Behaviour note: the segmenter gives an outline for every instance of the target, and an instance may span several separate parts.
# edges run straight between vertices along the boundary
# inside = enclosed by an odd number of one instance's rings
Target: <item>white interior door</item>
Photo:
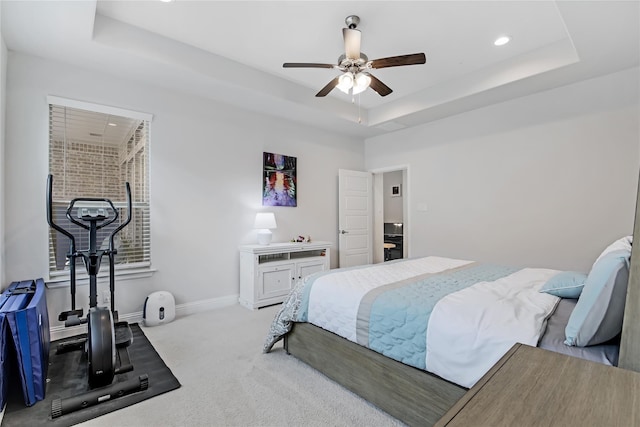
[[[372,174],[368,172],[345,170],[340,169],[339,174],[339,267],[347,267],[372,263],[372,222],[373,212],[372,201],[373,197],[372,182]]]

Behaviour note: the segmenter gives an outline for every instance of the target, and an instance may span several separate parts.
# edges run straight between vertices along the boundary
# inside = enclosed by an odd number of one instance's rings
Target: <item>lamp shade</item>
[[[277,226],[274,213],[268,212],[261,213],[257,213],[255,219],[254,228],[258,229],[258,232],[257,236],[258,240],[258,244],[263,245],[267,245],[271,242],[272,238],[272,232],[269,230],[277,228]]]
[[[257,213],[256,216],[254,226],[255,229],[273,229],[277,228],[277,226],[274,213],[270,212],[265,212],[261,213]]]

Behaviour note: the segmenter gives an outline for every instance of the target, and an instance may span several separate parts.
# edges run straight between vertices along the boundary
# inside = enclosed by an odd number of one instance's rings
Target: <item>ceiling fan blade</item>
[[[323,97],[327,95],[331,90],[337,86],[339,81],[339,77],[336,77],[331,81],[324,87],[314,96],[319,97]]]
[[[345,54],[347,59],[352,59],[356,60],[360,58],[361,37],[361,33],[358,29],[343,28],[343,35],[345,46]]]
[[[385,84],[374,76],[370,74],[368,75],[371,79],[369,87],[375,91],[381,96],[386,96],[393,92],[391,88],[390,88]]]
[[[309,63],[284,63],[282,68],[326,68],[331,69],[335,67],[335,65],[331,64]]]
[[[399,66],[410,65],[424,64],[426,61],[426,57],[424,53],[416,53],[418,54],[413,54],[390,57],[378,59],[371,61],[371,68],[378,69],[382,68]]]

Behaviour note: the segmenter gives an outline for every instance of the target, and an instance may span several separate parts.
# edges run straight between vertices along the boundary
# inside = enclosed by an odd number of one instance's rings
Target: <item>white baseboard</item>
[[[221,308],[237,304],[239,294],[222,297],[176,305],[176,317],[181,317],[197,313]],[[86,326],[82,325],[70,327],[61,326],[54,326],[50,328],[51,341],[65,338],[81,334],[86,332]],[[132,323],[141,323],[143,319],[143,311],[125,314],[120,314],[118,319]]]
[[[233,305],[238,304],[239,294],[222,297],[182,304],[176,305],[176,316],[178,317],[221,308]]]

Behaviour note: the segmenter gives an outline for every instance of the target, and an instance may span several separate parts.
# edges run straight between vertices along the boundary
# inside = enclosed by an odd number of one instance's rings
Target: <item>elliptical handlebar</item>
[[[129,182],[125,183],[127,198],[127,220],[114,229],[109,238],[109,250],[112,251],[114,250],[114,238],[116,234],[130,223],[132,218],[132,208],[131,191]],[[116,217],[114,220],[118,218],[117,210],[116,213]]]
[[[96,230],[106,227],[116,221],[119,217],[119,213],[111,200],[104,198],[75,198],[70,203],[67,209],[66,214],[67,218],[73,223],[83,228],[88,230],[90,227],[75,219],[71,214],[72,210],[76,202],[101,202],[109,204],[114,213],[114,218],[100,224],[96,224]],[[75,236],[70,232],[66,230],[54,222],[52,210],[53,210],[52,190],[53,182],[53,176],[49,174],[47,180],[47,186],[46,190],[47,196],[47,220],[49,225],[57,231],[63,234],[71,240],[71,253],[75,255]],[[116,234],[129,224],[132,218],[132,202],[130,185],[128,181],[125,183],[127,199],[127,218],[125,222],[121,224],[112,231],[109,237],[109,249],[111,252],[114,248],[114,239]]]
[[[70,262],[69,266],[70,276],[71,310],[69,313],[61,313],[59,317],[59,321],[66,321],[70,312],[71,313],[78,317],[82,316],[82,309],[76,311],[76,301],[75,297],[76,293],[76,267],[75,263],[76,255],[76,247],[74,235],[54,222],[52,213],[53,207],[52,194],[53,176],[49,173],[47,180],[46,197],[47,195],[47,204],[46,208],[47,212],[47,219],[48,223],[52,228],[66,236],[70,241],[70,250],[68,256]]]
[[[52,194],[53,176],[49,173],[47,180],[47,186],[46,190],[47,196],[47,204],[46,208],[47,212],[47,220],[49,225],[57,231],[61,233],[67,237],[71,240],[71,253],[75,253],[75,239],[74,235],[60,226],[56,224],[53,219],[52,209],[53,203],[52,198]]]

